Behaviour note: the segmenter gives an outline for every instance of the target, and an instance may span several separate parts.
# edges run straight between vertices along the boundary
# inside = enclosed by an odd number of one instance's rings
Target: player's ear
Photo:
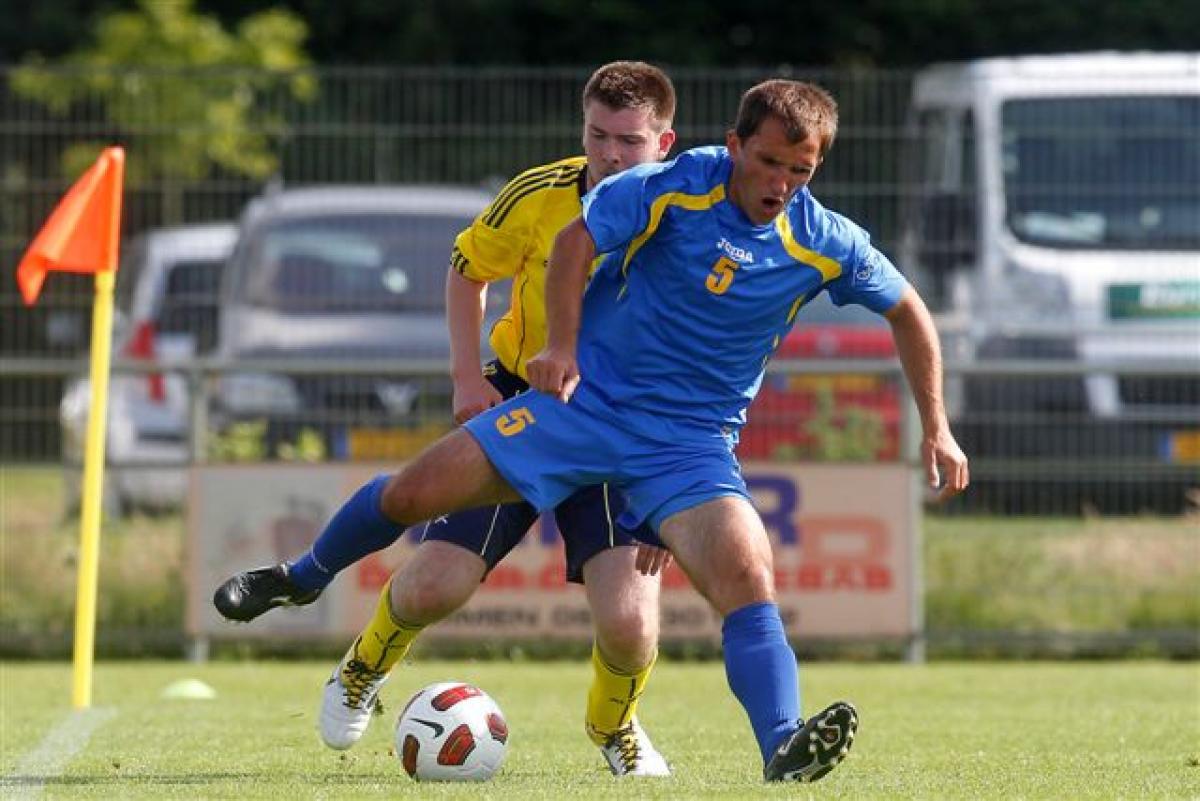
[[[731,155],[736,158],[739,155],[741,146],[741,141],[734,130],[732,129],[726,131],[726,145]]]
[[[677,138],[676,132],[672,128],[668,128],[659,134],[658,145],[658,155],[659,159],[665,158],[675,143]]]

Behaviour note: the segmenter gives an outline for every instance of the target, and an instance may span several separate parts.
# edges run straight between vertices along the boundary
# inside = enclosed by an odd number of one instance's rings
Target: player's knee
[[[397,618],[410,623],[426,625],[441,620],[460,608],[470,596],[470,590],[465,591],[453,581],[447,581],[436,575],[407,575],[394,584],[392,598],[392,611]]]
[[[745,567],[740,577],[740,586],[756,600],[768,600],[774,598],[774,578],[772,564],[756,562]]]
[[[436,542],[422,544],[400,569],[393,580],[391,604],[394,615],[400,620],[415,624],[430,624],[450,615],[464,604],[478,586],[483,574],[482,559],[477,567],[473,562],[474,557],[466,551]]]
[[[658,616],[651,611],[631,607],[626,609],[616,610],[596,619],[596,633],[602,650],[609,659],[620,664],[622,668],[636,668],[649,661],[657,646],[658,634]]]
[[[385,485],[380,497],[380,511],[387,519],[402,525],[409,525],[424,519],[423,509],[426,504],[421,497],[420,486],[402,471],[391,476]]]
[[[772,568],[770,564],[756,561],[727,567],[718,580],[717,586],[712,588],[708,594],[716,607],[723,614],[748,604],[774,601],[775,594]]]

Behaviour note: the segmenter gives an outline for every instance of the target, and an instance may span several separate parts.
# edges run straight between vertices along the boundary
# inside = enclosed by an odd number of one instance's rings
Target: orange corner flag
[[[116,270],[124,172],[124,150],[120,147],[111,147],[104,150],[94,165],[78,179],[54,210],[23,256],[17,268],[17,281],[26,305],[33,305],[40,293],[47,272],[99,273]]]

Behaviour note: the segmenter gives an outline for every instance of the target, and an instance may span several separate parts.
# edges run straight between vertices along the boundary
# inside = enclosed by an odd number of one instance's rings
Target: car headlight
[[[301,399],[293,381],[289,377],[267,373],[229,373],[221,379],[218,392],[224,407],[231,413],[240,414],[295,412],[301,409]]]

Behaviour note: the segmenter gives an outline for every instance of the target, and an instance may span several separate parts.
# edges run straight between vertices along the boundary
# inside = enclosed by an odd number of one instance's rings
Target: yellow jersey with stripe
[[[510,181],[471,225],[457,236],[451,256],[452,267],[465,277],[481,283],[513,278],[510,309],[494,325],[489,338],[491,346],[500,362],[507,370],[526,379],[526,362],[544,347],[546,338],[545,281],[549,253],[558,232],[581,213],[581,198],[586,190],[586,159],[580,155],[530,169]]]
[[[908,283],[857,224],[819,204],[806,188],[796,194],[776,220],[757,226],[728,198],[732,162],[724,146],[688,150],[670,162],[637,166],[602,181],[583,201],[583,217],[600,253],[608,253],[593,276],[585,296],[578,350],[582,381],[621,410],[623,418],[638,429],[678,432],[696,427],[728,436],[745,423],[745,410],[757,392],[767,361],[792,325],[802,304],[826,290],[835,304],[857,303],[881,313],[896,304]]]

